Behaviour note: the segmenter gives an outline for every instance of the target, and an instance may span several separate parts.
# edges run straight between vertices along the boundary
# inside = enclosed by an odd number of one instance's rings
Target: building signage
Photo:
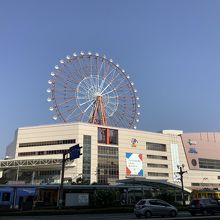
[[[194,147],[190,147],[188,153],[197,154],[198,152],[196,148]]]
[[[126,176],[143,176],[143,164],[142,166],[143,159],[142,154],[126,153]]]
[[[189,138],[188,142],[190,146],[193,145],[197,145],[197,142],[190,139]]]
[[[195,154],[199,153],[198,152],[196,148],[197,147],[193,147],[198,144],[197,143],[196,141],[191,141],[193,140],[189,139],[188,142],[190,146],[189,149],[188,153]]]
[[[136,146],[138,142],[136,138],[132,138],[131,141],[132,146],[131,144],[132,147],[136,147]]]

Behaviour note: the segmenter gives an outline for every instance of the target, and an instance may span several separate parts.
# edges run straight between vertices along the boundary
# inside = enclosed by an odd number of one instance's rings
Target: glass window
[[[200,168],[211,169],[220,169],[220,160],[216,160],[203,158],[199,158],[199,166]]]
[[[158,205],[157,201],[155,200],[151,200],[149,201],[150,205]]]
[[[98,177],[97,179],[98,183],[104,184],[113,183],[117,180],[119,179],[119,169],[118,152],[118,148],[116,147],[102,146],[98,146],[98,167],[97,171]]]
[[[157,143],[146,142],[146,150],[161,151],[166,151],[166,145],[165,144],[161,144]]]
[[[91,165],[91,136],[87,135],[84,135],[83,138],[83,173],[82,177],[84,185],[85,184],[90,184],[90,180],[91,178],[90,174],[91,172],[91,167],[90,169]]]
[[[137,205],[143,205],[147,202],[144,200],[142,200],[138,202]]]
[[[148,176],[158,176],[163,177],[167,177],[170,175],[168,173],[164,173],[152,172],[148,172]]]
[[[166,160],[167,160],[167,156],[153,155],[147,155],[147,158],[152,159]]]
[[[156,168],[168,168],[168,165],[166,164],[157,164],[151,163],[147,163],[148,168],[149,167]]]
[[[2,201],[10,201],[10,193],[8,192],[3,192],[2,195]]]
[[[98,131],[98,143],[109,144],[118,145],[118,130],[115,129],[101,128],[99,126]],[[106,137],[109,135],[109,139]],[[108,131],[108,135],[107,134]]]
[[[61,140],[51,141],[35,142],[23,143],[19,143],[19,147],[28,147],[41,146],[54,145],[69,144],[76,143],[76,140],[74,139],[70,139],[66,140]]]

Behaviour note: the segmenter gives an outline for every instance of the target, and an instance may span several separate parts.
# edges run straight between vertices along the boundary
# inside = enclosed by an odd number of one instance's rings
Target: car
[[[164,217],[165,216],[176,217],[177,213],[178,215],[178,210],[172,205],[162,200],[158,199],[142,199],[135,205],[134,209],[134,213],[138,219],[139,218],[142,216],[149,218],[152,216],[160,216]]]
[[[206,215],[210,214],[214,215],[215,213],[220,212],[220,206],[219,201],[211,198],[200,198],[198,199],[192,199],[192,201],[190,202],[188,210],[192,216],[196,215],[197,214],[201,214]]]

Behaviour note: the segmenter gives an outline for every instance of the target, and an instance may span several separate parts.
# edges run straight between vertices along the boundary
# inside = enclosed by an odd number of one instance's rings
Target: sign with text
[[[143,164],[142,166],[143,159],[142,154],[128,153],[126,153],[126,176],[143,176]]]

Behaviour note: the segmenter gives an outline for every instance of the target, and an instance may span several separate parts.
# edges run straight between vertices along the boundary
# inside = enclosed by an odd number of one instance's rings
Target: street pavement
[[[19,216],[19,213],[18,216],[0,216],[0,220],[86,220],[84,219],[93,220],[132,220],[137,219],[134,215],[133,213],[125,213],[105,214],[84,214],[64,215],[53,215],[53,213],[52,212],[50,216]],[[204,216],[200,215],[193,217],[187,212],[179,212],[178,216],[175,218],[164,218],[156,217],[150,218],[148,219],[155,220],[159,219],[168,220],[192,220],[190,219],[203,220],[210,219],[210,220],[214,219],[215,220],[219,219],[220,220],[220,215],[210,216]],[[142,218],[140,219],[144,219],[146,218]]]

